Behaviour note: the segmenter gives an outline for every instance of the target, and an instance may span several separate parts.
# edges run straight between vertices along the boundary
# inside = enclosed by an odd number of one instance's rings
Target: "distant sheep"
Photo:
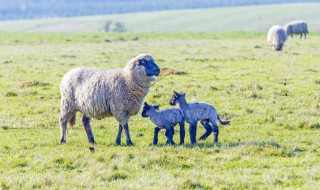
[[[284,44],[287,39],[287,35],[286,32],[282,26],[276,25],[270,28],[267,35],[267,39],[268,43],[272,46],[273,51],[282,51],[283,47]]]
[[[126,144],[129,146],[133,144],[130,138],[128,123],[130,116],[136,115],[139,111],[144,98],[148,93],[152,83],[156,80],[156,76],[160,73],[160,68],[156,65],[152,56],[148,54],[141,54],[130,60],[124,68],[112,69],[101,68],[103,69],[84,67],[76,68],[66,73],[62,80],[60,87],[61,99],[60,107],[61,113],[60,122],[61,136],[60,143],[66,143],[66,135],[67,123],[73,125],[75,121],[75,115],[77,111],[82,112],[82,123],[87,134],[88,140],[91,144],[95,143],[93,134],[91,129],[90,122],[91,118],[101,119],[110,116],[114,116],[119,123],[119,128],[118,135],[116,139],[116,144],[120,144],[122,130],[124,129],[126,137]]]
[[[213,131],[214,135],[214,139],[213,142],[218,142],[218,139],[219,129],[216,121],[219,120],[220,124],[225,125],[229,124],[229,121],[223,121],[220,119],[218,114],[216,110],[212,105],[205,103],[187,103],[184,92],[183,94],[182,94],[175,92],[170,101],[170,105],[174,105],[180,108],[182,111],[185,121],[189,123],[190,124],[190,128],[189,128],[191,144],[197,143],[196,142],[196,136],[197,122],[200,121],[202,125],[206,128],[205,126],[210,126],[209,121],[212,125],[212,129],[211,131],[206,130],[206,131],[199,140],[205,139]]]
[[[142,113],[142,117],[149,117],[150,119],[156,126],[154,130],[154,137],[153,144],[156,145],[158,141],[158,134],[161,128],[162,129],[166,129],[167,144],[174,144],[173,140],[174,130],[174,126],[179,123],[180,127],[180,145],[184,144],[185,131],[184,124],[184,119],[182,115],[181,110],[177,108],[171,108],[159,111],[158,112],[159,106],[156,106],[148,105],[145,101]]]
[[[292,39],[294,33],[295,34],[300,34],[300,40],[304,34],[304,38],[306,39],[306,36],[308,32],[308,27],[306,22],[302,21],[292,21],[294,22],[290,22],[286,24],[285,24],[284,28],[286,31],[288,37],[290,34]]]

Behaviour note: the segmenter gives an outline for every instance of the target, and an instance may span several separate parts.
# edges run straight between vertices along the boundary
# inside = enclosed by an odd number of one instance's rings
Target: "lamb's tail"
[[[217,118],[219,121],[221,125],[227,125],[231,122],[229,121],[222,121],[219,116],[218,114]]]
[[[68,123],[71,127],[75,125],[76,119],[76,114],[74,114],[70,119],[68,122]]]

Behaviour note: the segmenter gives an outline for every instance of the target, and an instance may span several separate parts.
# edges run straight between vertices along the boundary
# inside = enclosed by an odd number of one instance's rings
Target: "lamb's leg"
[[[208,120],[201,120],[200,122],[203,127],[204,127],[206,131],[205,132],[199,139],[200,140],[205,140],[212,132],[212,128],[210,124],[209,125]]]
[[[172,129],[173,127],[171,125],[167,125],[165,126],[166,130],[165,135],[167,138],[167,144],[171,144],[172,145],[176,143],[173,142],[173,138]]]
[[[190,123],[189,131],[190,135],[190,138],[191,144],[195,144],[196,142],[196,136],[197,126],[197,122],[192,122],[194,123]]]
[[[216,143],[218,142],[219,129],[217,125],[218,124],[213,124],[212,127],[213,132],[214,136],[214,138],[213,142]]]
[[[129,128],[128,124],[126,124],[122,126],[125,132],[126,138],[126,145],[129,146],[133,145],[132,141],[131,140],[129,132]]]
[[[172,140],[175,132],[174,131],[174,126],[173,124],[170,128],[172,136]],[[167,139],[166,143],[169,144],[170,144],[169,140]]]
[[[60,117],[60,143],[66,143],[66,139],[67,125],[68,121],[73,117],[75,113],[71,113],[67,114],[62,113]]]
[[[180,143],[178,144],[183,145],[184,143],[185,133],[185,129],[184,122],[180,122],[179,124],[180,128]]]
[[[160,130],[160,128],[156,127],[155,126],[154,133],[153,145],[157,145],[158,141],[158,134]]]
[[[121,144],[121,137],[123,128],[121,124],[119,124],[119,128],[118,133],[116,140],[116,144],[119,145]]]
[[[83,115],[82,118],[82,123],[84,128],[87,135],[87,136],[89,143],[93,144],[95,143],[94,138],[94,134],[93,136],[92,130],[90,124],[90,118]]]

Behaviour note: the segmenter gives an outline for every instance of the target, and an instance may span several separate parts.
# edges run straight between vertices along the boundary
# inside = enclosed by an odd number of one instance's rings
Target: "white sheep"
[[[295,34],[300,34],[300,40],[304,34],[304,36],[306,40],[306,36],[308,32],[308,27],[306,22],[302,21],[293,21],[291,22],[290,22],[286,24],[285,24],[284,28],[286,31],[288,37],[290,34],[292,39],[294,33]]]
[[[184,119],[182,115],[181,110],[177,108],[171,108],[159,111],[157,111],[159,108],[158,104],[154,106],[150,105],[148,105],[145,101],[142,113],[142,117],[149,117],[150,119],[156,126],[154,130],[154,137],[153,144],[156,145],[158,141],[158,134],[161,128],[162,129],[166,129],[167,144],[175,144],[172,139],[174,134],[174,126],[179,123],[180,127],[180,145],[184,144],[185,131],[184,124]]]
[[[223,121],[220,119],[218,114],[216,110],[212,105],[205,103],[199,102],[201,103],[187,103],[184,92],[183,94],[182,94],[175,92],[170,101],[170,105],[174,105],[180,108],[182,111],[185,121],[190,124],[189,133],[190,131],[190,138],[191,144],[197,143],[196,142],[196,138],[197,122],[200,121],[202,125],[206,128],[205,126],[210,126],[209,121],[212,125],[212,130],[210,131],[207,130],[200,138],[199,140],[205,139],[213,131],[214,135],[214,139],[213,142],[218,142],[218,138],[219,130],[217,123],[217,119],[219,120],[220,124],[225,125],[229,124],[229,121]]]
[[[287,35],[286,32],[282,26],[278,25],[273,25],[269,30],[267,36],[267,41],[272,47],[273,51],[282,51],[283,47],[284,44],[287,39]]]
[[[115,144],[120,144],[122,130],[124,129],[126,137],[126,144],[129,146],[133,144],[130,138],[128,123],[130,116],[136,115],[139,111],[144,98],[148,93],[152,83],[156,80],[156,76],[160,73],[160,69],[155,63],[153,57],[149,54],[140,54],[128,62],[124,68],[113,69],[81,67],[73,69],[64,75],[60,86],[61,100],[60,106],[61,114],[60,120],[61,138],[60,140],[62,144],[66,142],[66,135],[67,123],[73,125],[75,120],[75,115],[77,111],[83,113],[82,122],[88,138],[88,140],[91,144],[95,143],[93,134],[91,129],[90,122],[91,118],[101,119],[110,116],[114,116],[119,123],[119,129]]]

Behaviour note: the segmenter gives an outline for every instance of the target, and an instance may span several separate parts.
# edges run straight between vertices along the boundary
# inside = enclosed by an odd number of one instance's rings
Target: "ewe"
[[[90,118],[102,119],[109,116],[114,116],[119,123],[119,129],[115,144],[120,144],[122,130],[124,129],[126,137],[126,144],[129,146],[133,144],[130,138],[128,123],[130,116],[136,115],[139,111],[145,96],[147,95],[152,84],[156,79],[160,72],[160,68],[156,65],[152,56],[148,54],[141,54],[130,60],[124,68],[112,69],[103,69],[84,67],[76,68],[66,73],[62,80],[60,87],[61,99],[60,107],[61,113],[60,121],[61,137],[61,143],[66,143],[66,135],[67,123],[73,125],[75,121],[75,116],[77,111],[82,112],[82,123],[87,134],[88,140],[91,144],[95,143],[93,134],[91,129],[90,122]]]
[[[308,30],[307,23],[303,21],[292,21],[294,22],[290,22],[286,24],[285,24],[284,28],[286,31],[288,37],[290,34],[292,39],[294,33],[295,34],[300,34],[300,40],[304,34],[304,38],[306,39],[306,34],[307,36]]]
[[[275,25],[270,28],[267,35],[267,41],[272,47],[273,51],[282,51],[283,45],[284,43],[287,39],[287,35],[283,27],[278,25]]]

